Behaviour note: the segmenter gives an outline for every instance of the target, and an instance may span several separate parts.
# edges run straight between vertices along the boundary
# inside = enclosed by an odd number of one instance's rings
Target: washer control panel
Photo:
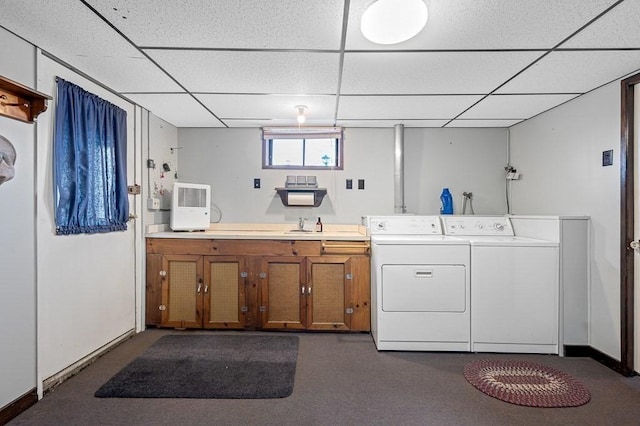
[[[396,216],[374,216],[364,218],[363,223],[368,226],[371,235],[442,235],[442,227],[438,216],[424,216],[402,215]]]
[[[442,216],[445,235],[474,236],[486,235],[489,236],[513,236],[515,235],[509,218],[504,216]]]

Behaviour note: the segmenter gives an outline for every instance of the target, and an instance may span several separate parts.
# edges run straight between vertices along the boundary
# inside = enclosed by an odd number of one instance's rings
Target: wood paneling
[[[147,238],[147,324],[182,328],[293,329],[370,331],[370,263],[368,242],[348,241],[235,240]],[[330,253],[334,250],[339,254],[328,254],[327,247]]]

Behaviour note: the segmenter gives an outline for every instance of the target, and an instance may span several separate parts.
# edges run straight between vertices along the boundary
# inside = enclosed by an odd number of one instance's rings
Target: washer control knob
[[[382,230],[386,229],[386,223],[384,222],[378,222],[376,226],[378,230]]]
[[[505,228],[503,224],[501,223],[496,223],[495,222],[494,227],[497,231],[504,231],[504,227]]]

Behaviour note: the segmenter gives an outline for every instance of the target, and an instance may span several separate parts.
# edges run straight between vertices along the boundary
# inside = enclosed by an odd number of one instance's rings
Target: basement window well
[[[343,170],[343,135],[342,128],[334,127],[316,127],[314,128],[262,128],[262,139],[263,169],[323,170]]]

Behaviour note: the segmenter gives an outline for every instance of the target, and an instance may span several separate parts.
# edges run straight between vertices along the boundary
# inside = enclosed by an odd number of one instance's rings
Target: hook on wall
[[[174,150],[178,150],[184,148],[182,147],[171,147],[170,150],[172,155],[174,152]]]

